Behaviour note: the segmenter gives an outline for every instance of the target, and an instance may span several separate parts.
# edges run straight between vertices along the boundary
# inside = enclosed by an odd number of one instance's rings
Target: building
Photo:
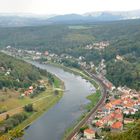
[[[44,55],[47,56],[49,55],[49,52],[47,51],[45,51]]]
[[[122,122],[118,121],[116,122],[114,122],[111,127],[112,130],[122,130],[123,129],[123,125]]]
[[[123,59],[123,57],[119,55],[118,56],[117,54],[116,59],[122,61]]]
[[[31,86],[30,85],[29,90],[33,90],[33,86]]]
[[[90,140],[94,138],[95,138],[95,131],[91,129],[85,129],[84,132],[84,137],[85,137]]]
[[[135,122],[134,121],[134,119],[129,118],[125,118],[124,120],[124,124],[127,124]]]

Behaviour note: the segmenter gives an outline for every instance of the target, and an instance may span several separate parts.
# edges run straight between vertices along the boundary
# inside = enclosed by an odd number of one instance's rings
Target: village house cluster
[[[23,92],[25,93],[21,93],[21,97],[27,96],[34,97],[34,96],[42,91],[44,91],[46,89],[45,82],[44,80],[39,80],[37,85],[35,87],[31,86],[28,86],[30,87]]]
[[[15,57],[26,58],[27,58],[37,61],[41,61],[39,62],[46,64],[44,63],[48,63],[48,61],[52,61],[51,62],[63,64],[63,61],[61,60],[71,60],[73,59],[76,64],[76,61],[78,65],[85,68],[86,69],[95,69],[95,66],[93,62],[91,60],[88,64],[85,60],[85,57],[81,56],[78,57],[80,58],[74,58],[73,56],[66,54],[57,55],[56,53],[51,53],[48,51],[47,50],[43,52],[40,52],[36,50],[23,50],[19,49],[9,46],[7,46],[3,51],[3,52],[7,52],[6,53],[11,55]]]
[[[108,96],[105,103],[104,104],[101,108],[97,110],[96,114],[89,119],[91,120],[87,123],[89,127],[90,128],[85,129],[82,135],[81,133],[80,133],[75,136],[74,139],[75,140],[79,139],[82,140],[87,140],[102,139],[103,137],[102,132],[105,131],[119,131],[123,130],[125,125],[132,123],[135,121],[135,118],[129,116],[134,115],[139,111],[140,105],[140,94],[136,91],[126,87],[122,87],[114,88],[114,86],[109,83],[107,84],[111,85],[107,88],[109,89]],[[98,137],[95,135],[97,135],[101,138],[96,138]]]
[[[133,119],[129,119],[124,117],[125,113],[127,116],[128,114],[133,115],[139,110],[140,104],[140,96],[137,92],[125,87],[119,87],[117,88],[118,92],[118,99],[116,99],[112,96],[111,98],[110,96],[110,100],[109,102],[105,104],[105,106],[98,110],[95,118],[92,122],[96,127],[101,128],[109,128],[111,130],[122,130],[124,124],[129,123],[134,121]]]
[[[1,51],[5,52],[6,52],[6,53],[15,57],[26,58],[28,58],[36,61],[41,60],[43,61],[41,62],[45,62],[44,63],[48,61],[52,61],[61,62],[61,58],[63,57],[56,55],[58,54],[53,53],[49,53],[49,51],[45,50],[47,51],[41,52],[37,50],[25,50],[19,49],[9,46],[8,46],[3,50]],[[68,58],[67,54],[66,57],[67,58]]]
[[[109,46],[109,42],[107,41],[102,41],[100,42],[99,42],[87,45],[85,48],[85,49],[92,50],[93,49],[102,50]]]

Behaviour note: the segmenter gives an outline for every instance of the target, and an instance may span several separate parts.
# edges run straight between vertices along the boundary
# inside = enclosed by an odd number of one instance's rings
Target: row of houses
[[[128,118],[123,116],[128,115],[132,115],[136,114],[137,111],[139,111],[140,105],[140,97],[139,93],[128,88],[124,87],[118,87],[117,90],[119,94],[118,93],[118,97],[116,100],[113,95],[110,97],[109,102],[105,103],[105,104],[102,108],[98,110],[94,119],[92,122],[92,123],[95,127],[104,129],[108,129],[112,131],[119,131],[123,129],[124,124],[130,123],[134,122],[134,119]]]
[[[93,140],[97,139],[96,134],[98,135],[99,133],[101,139],[103,138],[102,131],[120,131],[124,129],[124,126],[130,123],[132,123],[136,120],[134,118],[130,118],[125,115],[134,115],[139,111],[140,105],[140,95],[137,91],[130,89],[126,87],[118,87],[115,91],[110,90],[110,94],[111,93],[108,98],[109,100],[108,102],[104,103],[104,105],[99,109],[97,111],[92,120],[90,117],[91,121],[88,122],[89,128],[85,129],[83,133],[79,139],[82,140]],[[77,136],[79,136],[80,135],[76,135],[74,140],[77,140]],[[117,92],[117,98],[114,97],[114,95],[115,97]]]

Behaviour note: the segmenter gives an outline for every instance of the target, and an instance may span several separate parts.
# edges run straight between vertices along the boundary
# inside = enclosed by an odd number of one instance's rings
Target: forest
[[[98,65],[101,59],[105,59],[107,71],[107,77],[113,84],[117,86],[121,85],[125,85],[138,90],[140,89],[140,27],[140,19],[135,20],[128,20],[108,22],[97,23],[93,23],[80,25],[50,25],[34,27],[28,27],[0,28],[0,46],[1,48],[5,47],[9,45],[13,47],[19,48],[36,50],[43,51],[47,50],[52,53],[62,54],[63,53],[68,54],[77,58],[80,56],[84,56],[87,62],[93,61],[95,65]],[[88,50],[84,48],[87,44],[92,44],[100,41],[109,41],[110,45],[102,51],[96,50],[97,49]],[[123,56],[124,60],[122,61],[115,61],[117,55]]]
[[[32,65],[25,62],[21,60],[14,58],[3,53],[0,53],[0,89],[4,88],[2,87],[15,88],[27,88],[32,85],[32,84],[38,82],[36,81],[41,79],[41,76],[46,76],[48,79],[51,85],[51,82],[52,84],[54,80],[52,75],[45,71],[37,68]]]

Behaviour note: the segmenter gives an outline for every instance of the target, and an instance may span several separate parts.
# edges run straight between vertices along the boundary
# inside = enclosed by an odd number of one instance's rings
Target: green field
[[[79,30],[82,29],[90,29],[92,27],[88,26],[76,25],[72,25],[74,26],[69,26],[69,29]]]

